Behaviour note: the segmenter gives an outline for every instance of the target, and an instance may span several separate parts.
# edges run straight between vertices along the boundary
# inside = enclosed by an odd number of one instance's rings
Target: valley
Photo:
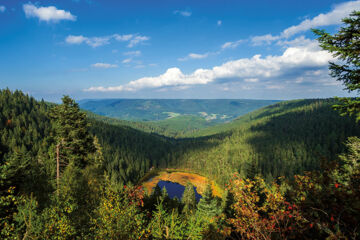
[[[162,133],[171,136],[177,136],[221,123],[229,122],[238,117],[259,108],[275,103],[280,101],[272,100],[227,99],[114,99],[92,100],[79,100],[79,104],[82,109],[107,117],[115,118],[120,120],[134,122],[139,122],[152,128],[162,129]]]
[[[0,1],[0,92],[0,240],[7,240],[299,240],[360,240],[360,0],[294,1],[238,0],[216,1],[164,0],[101,1],[97,0],[29,1]]]

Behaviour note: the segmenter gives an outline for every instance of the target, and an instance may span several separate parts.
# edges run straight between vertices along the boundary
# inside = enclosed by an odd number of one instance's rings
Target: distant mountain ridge
[[[86,99],[78,101],[81,108],[100,115],[126,120],[135,121],[157,121],[180,117],[186,115],[191,115],[206,120],[207,122],[218,123],[227,122],[245,114],[260,108],[279,102],[279,100],[262,100],[240,99],[98,99]]]

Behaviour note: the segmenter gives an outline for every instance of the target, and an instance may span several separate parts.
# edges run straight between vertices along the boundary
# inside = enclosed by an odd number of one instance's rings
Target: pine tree
[[[164,186],[161,191],[161,195],[163,199],[165,199],[169,198],[166,187]]]
[[[360,88],[360,53],[359,55],[360,43],[359,39],[360,31],[360,11],[354,11],[349,17],[342,20],[345,25],[335,35],[331,35],[322,30],[312,30],[319,36],[318,41],[320,42],[320,46],[331,53],[341,61],[341,64],[331,62],[329,67],[331,74],[331,76],[337,78],[338,81],[342,81],[346,89],[350,92],[355,91],[359,92]],[[358,120],[360,120],[360,98],[353,99],[349,98],[338,98],[342,101],[342,105],[335,105],[334,107],[342,112],[343,114],[356,115]]]
[[[211,186],[212,185],[208,184],[205,189],[204,193],[201,198],[198,205],[197,204],[198,211],[201,215],[209,217],[213,217],[219,214],[220,210],[217,204],[217,200],[213,197]]]
[[[74,161],[75,164],[81,168],[83,168],[86,164],[88,154],[95,152],[94,140],[92,136],[88,130],[89,126],[90,126],[86,119],[86,114],[80,111],[78,104],[72,99],[68,96],[64,96],[62,99],[63,103],[60,105],[58,105],[52,109],[50,115],[54,122],[55,123],[56,139],[61,151],[62,158],[68,163],[70,161]]]
[[[96,149],[92,135],[88,132],[89,125],[86,119],[86,114],[80,111],[78,104],[68,96],[64,96],[62,99],[63,103],[51,109],[50,116],[54,122],[55,128],[56,148],[57,170],[57,189],[59,189],[60,179],[60,172],[64,172],[67,166],[70,165],[77,168],[84,169],[88,160],[89,154],[94,153]]]
[[[195,210],[196,208],[196,199],[195,195],[194,186],[189,182],[188,182],[185,188],[182,198],[182,202],[184,205],[184,207],[183,212],[187,214],[188,214]]]

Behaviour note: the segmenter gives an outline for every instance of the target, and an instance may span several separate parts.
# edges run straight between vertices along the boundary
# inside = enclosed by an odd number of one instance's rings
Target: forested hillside
[[[174,147],[174,142],[170,139],[154,134],[145,133],[127,126],[116,126],[91,119],[90,122],[91,126],[90,130],[94,135],[98,137],[100,145],[102,146],[103,154],[105,161],[105,167],[112,180],[121,183],[136,183],[152,166],[157,167],[167,167],[166,161],[169,151]]]
[[[3,162],[8,160],[15,161],[14,165],[28,164],[48,169],[55,163],[54,137],[54,125],[51,121],[50,112],[51,107],[43,101],[39,102],[19,91],[1,90],[0,95],[0,158]],[[116,126],[99,121],[92,118],[90,121],[90,130],[99,140],[103,154],[105,167],[114,181],[125,183],[131,182],[135,183],[148,171],[151,166],[165,166],[165,158],[172,147],[172,142],[170,139],[153,134],[143,132],[127,126]],[[25,178],[38,178],[38,176],[32,176],[28,175],[21,181],[28,182]],[[25,157],[30,162],[16,162]],[[27,187],[28,191],[32,190]]]
[[[334,234],[336,227],[328,225],[341,215],[340,206],[346,206],[347,218],[341,218],[342,233],[348,236],[354,236],[353,224],[356,220],[356,207],[345,199],[355,199],[358,194],[353,183],[358,173],[358,165],[350,159],[358,159],[358,138],[351,138],[346,146],[351,152],[338,158],[337,154],[345,151],[346,147],[342,143],[348,136],[359,135],[359,129],[353,118],[340,116],[330,108],[336,101],[331,99],[325,100],[300,100],[279,103],[246,115],[227,125],[216,126],[197,133],[200,137],[174,139],[120,125],[117,120],[115,125],[87,117],[72,99],[64,96],[62,105],[50,105],[44,102],[39,102],[19,91],[2,90],[0,94],[1,143],[0,182],[0,214],[1,238],[6,239],[28,238],[33,239],[182,239],[213,239],[238,238],[243,235],[256,240],[260,235],[290,237],[304,234],[305,238],[316,235],[321,237]],[[221,186],[226,187],[225,195],[220,199],[213,196],[210,187],[205,191],[200,202],[196,203],[192,184],[188,185],[181,201],[168,198],[166,191],[156,190],[148,197],[140,186],[131,187],[153,166],[161,168],[172,167],[191,170],[215,179]],[[309,204],[320,209],[332,203],[331,218],[325,218],[307,210]],[[302,176],[295,176],[295,182],[280,180],[274,177],[285,175],[291,180],[294,175],[306,170],[321,170]],[[339,161],[344,168],[328,163],[332,160]],[[258,223],[258,231],[251,227]],[[264,198],[261,204],[255,199]],[[280,185],[270,182],[276,179]],[[310,186],[326,186],[317,189]],[[329,203],[325,199],[337,199]],[[262,180],[261,175],[266,178],[267,183]],[[257,214],[266,211],[265,215]]]
[[[176,166],[190,168],[224,183],[228,181],[234,171],[239,172],[242,177],[253,176],[260,172],[269,182],[280,175],[290,177],[303,171],[320,170],[322,164],[326,164],[336,159],[338,154],[344,151],[344,141],[350,136],[360,136],[360,129],[353,118],[347,116],[341,117],[331,106],[337,103],[334,99],[315,99],[313,100],[299,100],[277,103],[241,117],[229,124],[219,125],[197,132],[194,137],[190,137],[182,141],[180,149],[177,153]]]

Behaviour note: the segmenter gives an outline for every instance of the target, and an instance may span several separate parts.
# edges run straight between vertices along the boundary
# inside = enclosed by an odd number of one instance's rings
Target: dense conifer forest
[[[350,159],[357,158],[358,139],[353,137],[344,145],[348,136],[359,135],[359,129],[353,117],[341,116],[331,108],[336,100],[301,100],[279,103],[246,115],[227,125],[212,128],[196,133],[203,137],[171,138],[152,133],[143,132],[128,126],[115,125],[86,116],[70,98],[64,97],[62,105],[49,105],[43,101],[39,102],[19,91],[2,90],[0,95],[1,103],[1,213],[2,239],[26,238],[37,239],[107,238],[112,239],[137,238],[170,239],[235,238],[249,234],[249,238],[259,238],[257,230],[238,222],[237,216],[245,211],[237,205],[245,193],[250,200],[241,204],[259,204],[257,194],[263,198],[261,206],[247,218],[266,230],[269,236],[280,234],[289,237],[300,233],[288,230],[295,226],[310,236],[317,225],[319,237],[335,233],[341,225],[329,226],[340,213],[336,212],[328,219],[306,212],[307,216],[300,215],[301,204],[315,204],[313,199],[318,193],[325,202],[324,193],[339,199],[334,208],[338,211],[339,204],[349,204],[349,218],[340,220],[354,222],[358,209],[349,202],[344,203],[344,195],[358,198],[358,187],[355,187],[358,165]],[[226,191],[222,199],[216,198],[207,190],[198,204],[194,203],[192,186],[187,186],[183,200],[170,199],[165,191],[156,190],[149,196],[137,185],[138,181],[152,167],[161,168],[172,167],[194,171],[215,179]],[[60,153],[59,175],[57,175],[57,149]],[[257,211],[268,211],[266,219],[258,215]],[[321,185],[325,180],[327,188],[313,188]],[[317,202],[323,209],[327,203]],[[349,150],[349,155],[338,155]],[[353,233],[341,232],[349,237]],[[286,207],[292,211],[282,212]],[[348,171],[345,178],[342,171]],[[291,199],[293,205],[287,205]],[[269,226],[275,227],[270,231]]]

